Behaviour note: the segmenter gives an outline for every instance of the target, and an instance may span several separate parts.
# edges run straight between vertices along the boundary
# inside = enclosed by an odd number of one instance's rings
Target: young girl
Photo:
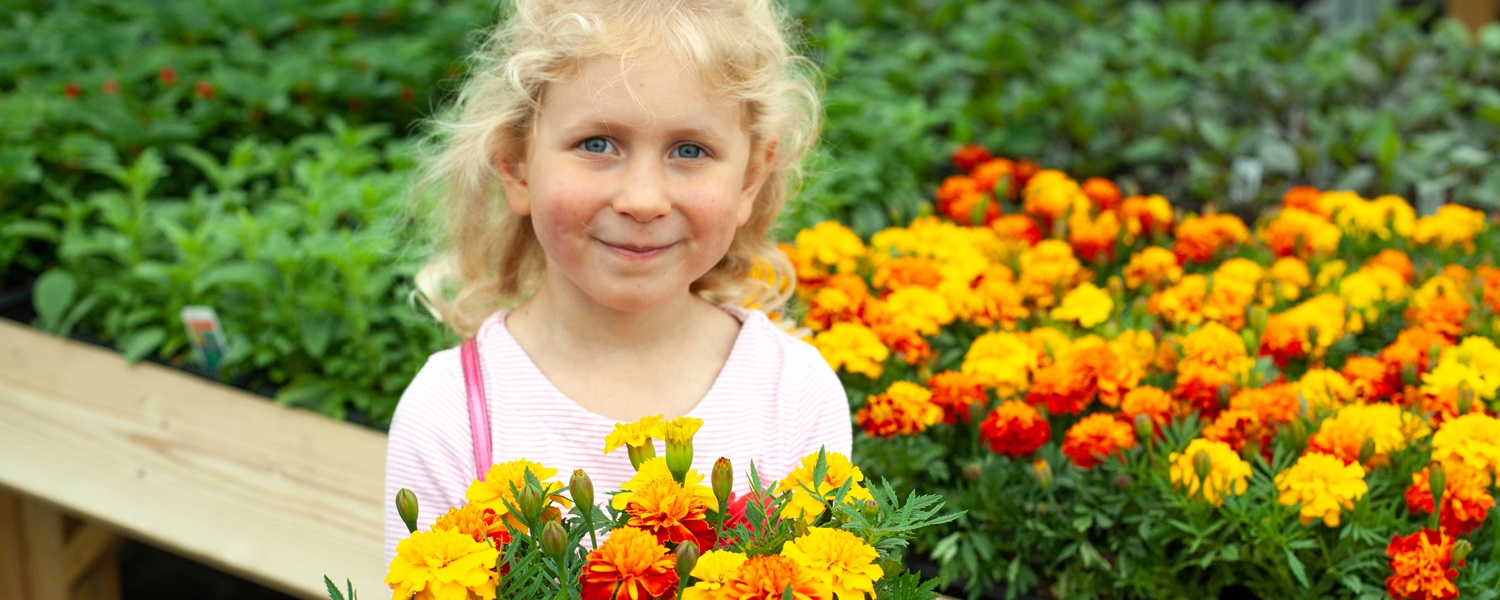
[[[780,331],[761,311],[779,308],[794,286],[791,265],[767,237],[801,159],[817,137],[817,93],[809,61],[790,53],[781,15],[766,0],[518,0],[512,15],[478,52],[426,181],[441,183],[447,210],[443,254],[418,277],[439,315],[461,335],[476,339],[494,463],[525,458],[559,470],[559,481],[583,467],[602,497],[634,474],[625,451],[603,454],[603,440],[616,424],[654,415],[697,417],[705,422],[695,438],[694,468],[706,474],[719,456],[731,458],[737,471],[736,493],[745,494],[750,461],[767,478],[780,478],[821,447],[848,455],[852,436],[846,395],[834,373],[814,348]],[[407,533],[390,501],[400,488],[411,488],[420,500],[419,527],[426,527],[448,508],[461,505],[478,463],[459,349],[435,353],[405,392],[394,415],[388,441],[386,556]]]

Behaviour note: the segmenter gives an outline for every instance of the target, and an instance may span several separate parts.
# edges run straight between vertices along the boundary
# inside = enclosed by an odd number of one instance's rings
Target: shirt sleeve
[[[807,343],[793,339],[788,342],[787,356],[789,372],[802,372],[803,379],[796,402],[798,417],[795,421],[798,428],[792,437],[792,467],[803,457],[815,453],[821,448],[850,457],[852,448],[852,426],[848,397],[836,374],[817,350]]]
[[[466,491],[474,478],[473,449],[461,369],[455,349],[434,354],[419,372],[405,391],[393,415],[387,445],[385,495],[385,560],[388,564],[394,558],[396,545],[410,535],[395,508],[395,496],[402,487],[412,490],[418,498],[418,531],[426,528],[449,509],[463,505]]]

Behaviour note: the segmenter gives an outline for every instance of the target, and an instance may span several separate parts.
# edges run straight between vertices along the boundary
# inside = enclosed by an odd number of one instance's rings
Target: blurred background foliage
[[[491,0],[348,0],[60,1],[0,0],[0,288],[16,314],[46,329],[114,344],[129,356],[191,367],[192,355],[178,315],[184,305],[214,306],[229,336],[230,352],[216,377],[324,412],[382,424],[428,354],[457,342],[409,301],[410,279],[424,253],[407,187],[420,151],[421,119],[442,105],[465,70],[463,57],[498,14]],[[1352,22],[1311,18],[1301,3],[1208,1],[1039,0],[789,1],[787,7],[803,27],[805,47],[826,75],[824,143],[811,161],[801,197],[783,214],[782,237],[824,219],[838,219],[865,235],[924,213],[958,143],[973,142],[1082,177],[1108,176],[1129,193],[1161,193],[1185,211],[1213,206],[1252,216],[1298,184],[1405,196],[1426,209],[1445,201],[1500,208],[1500,171],[1487,168],[1500,146],[1500,29],[1492,25],[1477,34],[1440,17],[1437,2],[1411,3]]]

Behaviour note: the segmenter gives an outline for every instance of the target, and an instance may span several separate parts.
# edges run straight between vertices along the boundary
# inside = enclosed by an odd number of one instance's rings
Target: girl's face
[[[708,271],[725,255],[738,227],[746,223],[775,145],[752,148],[742,108],[716,95],[700,78],[659,53],[632,59],[604,56],[584,61],[576,78],[547,86],[525,156],[499,159],[505,196],[514,213],[530,216],[548,265],[542,287],[552,293],[580,293],[596,304],[618,311],[635,312],[687,297],[690,284]]]

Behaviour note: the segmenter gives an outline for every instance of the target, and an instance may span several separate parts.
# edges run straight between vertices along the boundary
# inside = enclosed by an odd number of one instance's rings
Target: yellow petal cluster
[[[1278,474],[1275,479],[1280,503],[1284,505],[1299,505],[1300,522],[1304,525],[1320,519],[1329,527],[1339,527],[1342,511],[1353,509],[1354,502],[1369,490],[1364,480],[1365,470],[1358,462],[1347,464],[1339,458],[1331,455],[1314,452],[1303,456],[1292,466]]]

